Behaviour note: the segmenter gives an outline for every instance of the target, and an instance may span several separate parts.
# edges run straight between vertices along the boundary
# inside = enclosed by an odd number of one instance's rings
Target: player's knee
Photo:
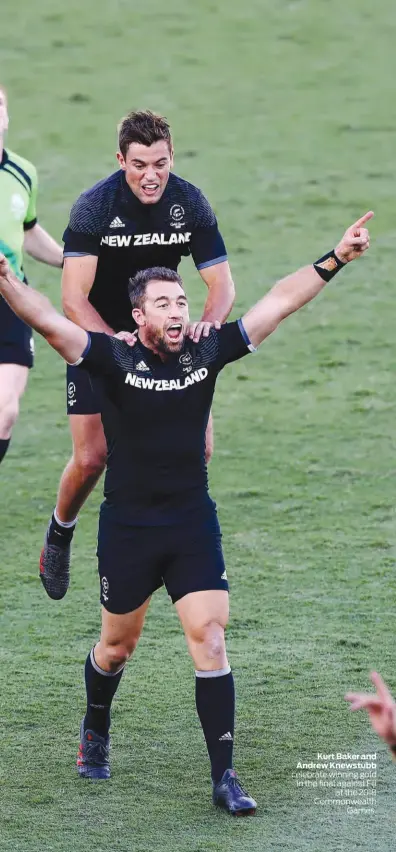
[[[74,453],[74,461],[80,472],[84,480],[95,479],[101,475],[106,465],[106,452],[100,451],[92,449],[81,451]]]
[[[8,435],[12,429],[18,417],[19,411],[19,400],[17,395],[9,395],[0,403],[0,437],[8,437]]]
[[[108,668],[112,671],[116,671],[126,664],[130,657],[137,643],[137,641],[133,647],[133,643],[127,642],[129,643],[120,643],[112,645],[107,645],[104,652]]]
[[[198,645],[200,655],[205,657],[209,661],[214,663],[217,659],[220,663],[225,653],[225,646],[224,627],[216,621],[213,621],[204,625],[198,626],[192,632],[191,638],[196,645]]]

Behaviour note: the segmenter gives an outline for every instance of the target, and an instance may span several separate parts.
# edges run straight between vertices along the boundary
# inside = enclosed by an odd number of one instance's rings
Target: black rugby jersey
[[[101,333],[92,333],[80,366],[101,377],[103,392],[102,418],[108,447],[108,456],[104,492],[107,503],[125,511],[125,522],[144,525],[173,523],[185,510],[211,503],[207,488],[207,473],[205,461],[205,433],[218,373],[225,365],[246,355],[252,348],[241,321],[222,325],[221,330],[212,329],[208,337],[195,344],[190,339],[186,340],[182,351],[164,362],[139,341],[132,349],[124,342]]]
[[[128,279],[140,270],[156,266],[163,266],[177,270],[181,257],[191,254],[198,269],[219,263],[227,259],[225,245],[218,228],[215,214],[201,191],[190,183],[171,173],[165,190],[159,202],[153,205],[141,203],[128,186],[122,169],[82,193],[71,210],[69,225],[64,234],[64,256],[97,255],[98,259],[97,269],[89,300],[104,320],[116,331],[135,329],[128,293]]]

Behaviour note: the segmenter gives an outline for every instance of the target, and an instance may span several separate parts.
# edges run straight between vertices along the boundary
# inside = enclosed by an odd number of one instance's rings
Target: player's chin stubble
[[[149,340],[152,348],[157,351],[167,355],[177,354],[182,351],[184,345],[185,339],[185,335],[182,336],[181,340],[174,344],[170,344],[163,333],[157,331],[149,335]]]

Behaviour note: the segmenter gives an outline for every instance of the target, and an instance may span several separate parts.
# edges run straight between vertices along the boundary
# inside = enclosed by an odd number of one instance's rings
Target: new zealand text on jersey
[[[103,236],[100,243],[112,247],[127,247],[131,245],[135,246],[150,245],[156,244],[161,245],[166,245],[188,243],[191,237],[191,232],[184,232],[172,233],[168,236],[163,233],[152,233],[128,235],[124,234],[120,235],[113,235]]]
[[[125,383],[138,388],[159,391],[183,390],[187,387],[203,380],[208,376],[208,369],[204,367],[199,369],[182,379],[178,378],[169,380],[161,379],[157,380],[153,378],[139,377],[132,373],[128,372],[125,379]]]

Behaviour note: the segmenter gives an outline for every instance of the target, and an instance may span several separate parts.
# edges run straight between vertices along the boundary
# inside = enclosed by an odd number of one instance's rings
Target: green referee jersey
[[[0,250],[6,257],[14,273],[23,281],[23,249],[24,231],[33,227],[36,223],[37,172],[34,166],[27,160],[9,150],[4,149],[0,167]]]

